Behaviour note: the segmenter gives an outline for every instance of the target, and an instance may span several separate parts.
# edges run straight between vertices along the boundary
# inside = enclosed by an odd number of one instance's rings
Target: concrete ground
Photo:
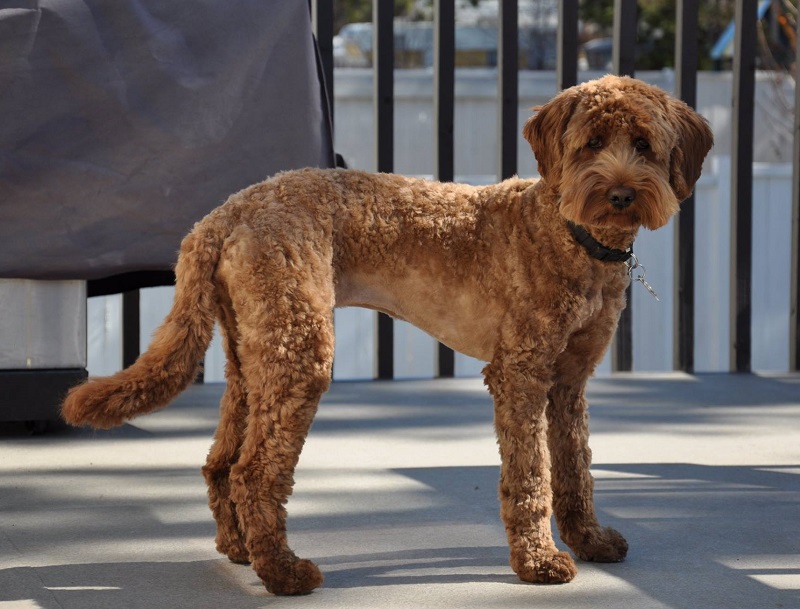
[[[755,609],[800,608],[800,376],[674,376],[621,375],[593,380],[590,386],[592,441],[598,515],[625,535],[632,550],[622,564],[579,563],[579,576],[567,586],[537,586],[520,583],[510,570],[496,493],[499,460],[493,436],[491,401],[479,380],[336,383],[325,398],[300,463],[295,494],[288,504],[290,540],[299,555],[316,560],[326,574],[325,586],[307,597],[272,597],[248,567],[233,565],[214,551],[214,527],[199,470],[209,446],[222,385],[193,386],[168,409],[108,432],[66,429],[30,438],[19,425],[0,428],[0,609],[129,608],[251,609],[261,607],[324,608],[590,608]]]

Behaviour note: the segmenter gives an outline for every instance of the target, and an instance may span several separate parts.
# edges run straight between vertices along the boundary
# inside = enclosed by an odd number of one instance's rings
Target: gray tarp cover
[[[306,0],[0,0],[0,277],[93,279],[133,271],[170,269],[182,238],[196,221],[233,193],[282,169],[326,165],[332,164],[330,132],[321,92]]]

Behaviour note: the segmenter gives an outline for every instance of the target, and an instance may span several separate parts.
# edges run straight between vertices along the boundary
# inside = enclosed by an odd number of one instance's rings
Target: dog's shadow
[[[520,580],[511,571],[508,565],[508,548],[504,546],[485,546],[473,547],[462,546],[447,548],[403,550],[359,555],[347,555],[319,558],[319,563],[325,574],[325,587],[333,589],[359,588],[398,585],[492,583],[521,584]]]

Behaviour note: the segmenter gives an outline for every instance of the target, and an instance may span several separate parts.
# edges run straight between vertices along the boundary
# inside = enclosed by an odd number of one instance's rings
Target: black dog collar
[[[633,252],[632,247],[625,250],[610,248],[605,246],[592,237],[584,227],[568,221],[568,225],[572,233],[580,245],[586,250],[589,255],[598,260],[610,262],[625,262],[631,259]]]

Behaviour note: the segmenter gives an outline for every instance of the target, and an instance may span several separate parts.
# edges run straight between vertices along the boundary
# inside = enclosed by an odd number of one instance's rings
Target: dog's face
[[[535,154],[542,179],[560,194],[560,210],[563,216],[577,224],[634,229],[643,226],[650,229],[660,228],[678,211],[679,203],[690,195],[700,174],[703,161],[713,142],[713,135],[706,121],[686,104],[669,96],[659,89],[628,77],[607,76],[564,91],[542,107],[526,124],[523,131]]]

